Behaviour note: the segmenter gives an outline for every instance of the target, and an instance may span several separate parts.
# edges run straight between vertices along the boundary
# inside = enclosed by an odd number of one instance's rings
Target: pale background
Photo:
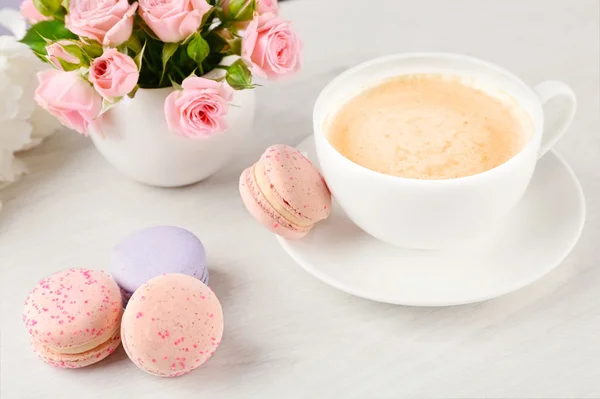
[[[122,177],[103,160],[88,140],[75,134],[60,134],[27,155],[32,174],[0,194],[6,206],[0,214],[1,327],[1,399],[24,398],[349,398],[600,398],[600,276],[598,248],[600,231],[599,0],[461,0],[377,1],[355,0],[296,0],[282,4],[283,16],[292,18],[305,43],[304,72],[290,81],[257,89],[259,105],[253,137],[231,165],[213,178],[191,187],[165,190],[141,186]],[[293,263],[279,247],[274,238],[250,219],[237,195],[237,180],[241,170],[255,160],[266,146],[275,143],[296,144],[311,133],[311,109],[315,97],[324,84],[343,69],[373,57],[396,52],[429,50],[452,51],[481,57],[507,67],[532,85],[549,78],[564,80],[574,88],[579,100],[579,111],[569,133],[556,147],[579,176],[587,197],[588,214],[586,227],[576,249],[560,267],[534,285],[502,298],[479,304],[448,308],[411,308],[370,302],[337,291],[315,280]],[[174,224],[188,228],[200,236],[209,251],[211,283],[222,302],[227,323],[222,346],[204,367],[178,379],[157,379],[138,370],[121,349],[100,364],[80,370],[58,370],[45,365],[32,353],[20,316],[25,295],[43,276],[68,267],[105,268],[110,250],[117,240],[135,229],[155,224]]]

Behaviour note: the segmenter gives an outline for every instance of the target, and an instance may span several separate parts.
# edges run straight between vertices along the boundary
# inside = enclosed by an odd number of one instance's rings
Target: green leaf
[[[212,52],[220,53],[226,51],[229,47],[228,41],[221,35],[220,35],[218,30],[212,30],[206,37],[206,39]]]
[[[119,97],[117,98],[116,98],[112,101],[105,99],[103,99],[102,104],[102,108],[100,112],[97,117],[105,113],[118,103],[122,98],[123,97]]]
[[[56,57],[61,66],[64,71],[73,71],[79,69],[81,65],[79,64],[75,64],[67,62],[60,58]]]
[[[204,14],[201,21],[201,27],[205,27],[203,26],[208,23],[210,24],[214,18],[214,14],[216,9],[213,7]]]
[[[182,86],[179,84],[169,75],[169,78],[174,89],[177,90],[182,90]]]
[[[49,21],[43,21],[36,24],[31,27],[20,41],[22,43],[27,45],[39,54],[46,55],[47,53],[45,48],[48,42],[64,39],[78,39],[78,37],[71,32],[65,27],[64,22],[56,20],[51,20]]]
[[[68,10],[69,8],[70,0],[62,0],[61,4],[64,9]]]
[[[103,49],[101,45],[97,42],[95,41],[83,42],[83,40],[81,46],[84,52],[91,58],[95,58],[100,57],[103,53]]]
[[[46,56],[35,51],[33,51],[34,55],[42,61],[48,63],[50,63],[49,62]]]
[[[147,42],[145,41],[143,46],[134,58],[133,60],[138,68],[138,71],[140,71],[142,67],[143,57],[146,48],[146,44]]]
[[[129,93],[126,95],[130,98],[134,98],[139,88],[139,85],[136,85],[133,90]]]
[[[243,60],[239,59],[227,68],[226,81],[234,90],[238,90],[251,89],[255,87],[252,83],[252,75],[248,67]]]
[[[230,53],[236,55],[241,55],[241,48],[242,40],[239,38],[235,38],[235,39],[226,41],[228,44],[230,49]]]
[[[198,64],[202,63],[210,53],[210,48],[208,42],[203,38],[199,32],[197,32],[192,36],[194,36],[187,46],[187,54],[192,60]]]
[[[139,54],[142,50],[142,45],[139,39],[136,35],[131,35],[131,37],[124,43],[126,47],[132,50],[135,54]]]
[[[237,21],[246,21],[251,20],[256,9],[256,0],[230,0],[228,9],[230,17]]]
[[[36,9],[43,15],[52,17],[53,16],[61,11],[61,0],[33,0],[33,3]]]
[[[162,69],[160,81],[162,81],[163,78],[166,70],[166,66],[169,60],[177,50],[180,44],[176,43],[165,43],[162,52]]]
[[[63,49],[69,54],[72,55],[77,58],[81,61],[83,61],[84,57],[84,53],[82,49],[79,45],[75,44],[64,44],[66,45],[62,45]]]
[[[215,14],[216,18],[220,20],[221,21],[226,21],[227,19],[225,12],[220,8],[216,8],[215,10]]]
[[[50,11],[46,6],[42,1],[43,0],[33,0],[34,7],[43,15],[46,16],[52,16],[53,13],[51,9]]]

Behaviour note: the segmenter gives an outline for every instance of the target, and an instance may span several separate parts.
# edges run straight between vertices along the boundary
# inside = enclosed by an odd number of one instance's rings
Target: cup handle
[[[559,112],[559,116],[553,124],[544,128],[543,136],[538,158],[542,157],[560,138],[565,132],[572,121],[576,111],[577,103],[575,95],[572,89],[564,82],[551,80],[542,82],[533,88],[538,96],[543,108],[545,102],[557,97],[564,97],[565,103]]]

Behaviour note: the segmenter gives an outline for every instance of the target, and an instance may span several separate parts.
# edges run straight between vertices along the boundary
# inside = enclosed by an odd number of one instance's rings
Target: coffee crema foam
[[[418,179],[448,179],[469,176],[489,170],[507,161],[519,152],[529,139],[533,128],[533,123],[525,111],[512,100],[501,100],[485,92],[462,82],[459,76],[430,74],[401,75],[387,80],[359,94],[343,105],[326,126],[329,141],[341,154],[352,161],[369,169],[389,175]]]

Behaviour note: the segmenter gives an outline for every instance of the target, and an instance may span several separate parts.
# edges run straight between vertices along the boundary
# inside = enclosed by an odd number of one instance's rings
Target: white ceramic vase
[[[90,136],[98,151],[116,168],[125,175],[135,180],[152,186],[169,187],[183,186],[198,182],[214,174],[228,162],[244,140],[252,125],[254,114],[255,99],[253,90],[235,91],[227,116],[228,128],[225,132],[216,134],[208,138],[190,139],[169,131],[164,113],[164,100],[174,90],[170,87],[158,89],[139,89],[134,99],[125,98],[101,117],[98,124],[98,130],[91,129]]]

